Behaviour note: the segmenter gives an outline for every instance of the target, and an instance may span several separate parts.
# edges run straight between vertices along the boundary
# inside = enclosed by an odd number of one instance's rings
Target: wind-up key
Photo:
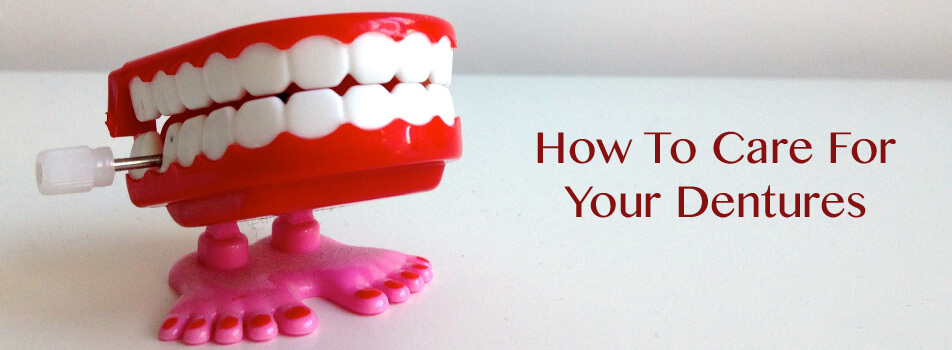
[[[103,187],[112,185],[116,171],[122,171],[160,166],[162,162],[162,154],[156,155],[115,159],[111,150],[107,146],[93,149],[87,146],[44,150],[37,156],[36,165],[36,177],[39,190],[43,195],[49,195],[88,192],[95,187]]]

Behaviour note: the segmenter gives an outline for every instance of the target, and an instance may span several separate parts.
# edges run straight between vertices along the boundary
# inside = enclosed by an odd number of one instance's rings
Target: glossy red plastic
[[[372,131],[362,130],[351,124],[345,124],[328,136],[310,141],[285,132],[269,145],[259,149],[247,149],[233,143],[222,158],[212,162],[200,154],[190,167],[184,168],[175,162],[164,174],[149,170],[139,181],[127,176],[127,185],[133,204],[142,207],[166,204],[174,220],[181,225],[191,227],[340,204],[428,190],[438,186],[445,161],[459,158],[461,154],[461,125],[458,117],[452,126],[445,125],[441,118],[435,118],[426,125],[415,126],[398,119],[381,129]]]
[[[291,18],[260,23],[234,28],[126,63],[123,67],[109,74],[109,98],[106,124],[112,137],[134,136],[144,132],[155,130],[155,121],[141,122],[135,118],[129,91],[129,83],[135,76],[148,83],[159,70],[171,75],[175,74],[181,65],[186,62],[201,68],[212,53],[220,53],[229,58],[236,58],[244,48],[254,43],[266,42],[280,49],[287,49],[301,39],[315,35],[323,35],[333,37],[344,43],[350,43],[359,35],[368,32],[379,32],[390,36],[395,40],[401,40],[410,33],[419,32],[426,34],[434,43],[444,36],[449,38],[452,47],[456,47],[455,33],[451,25],[443,19],[425,15],[398,13],[349,13]]]

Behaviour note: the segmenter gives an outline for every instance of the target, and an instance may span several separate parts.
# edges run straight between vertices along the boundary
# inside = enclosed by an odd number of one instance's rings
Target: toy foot
[[[371,315],[385,311],[391,303],[400,303],[406,301],[412,293],[420,291],[434,277],[430,263],[425,259],[389,250],[348,246],[324,237],[318,254],[313,254],[310,259],[322,267],[312,272],[312,277],[319,285],[320,296],[356,313]]]
[[[390,303],[399,303],[408,300],[410,293],[419,291],[433,276],[429,263],[426,259],[405,256],[405,254],[381,249],[353,247],[328,239],[322,240],[318,222],[314,219],[312,210],[308,210],[281,215],[274,221],[270,246],[281,252],[295,253],[298,260],[309,265],[298,271],[303,273],[317,285],[320,295],[352,311],[363,314],[376,314],[384,311]]]
[[[294,336],[308,334],[316,330],[318,323],[316,317],[310,309],[289,293],[278,288],[264,288],[266,289],[240,291],[236,290],[225,291],[221,290],[199,296],[183,295],[169,313],[159,332],[159,338],[168,341],[181,339],[183,343],[193,345],[205,343],[211,340],[220,344],[229,344],[245,339],[256,341],[265,341],[275,338],[279,333]]]
[[[234,223],[211,226],[200,236],[198,251],[183,258],[175,265],[170,273],[170,284],[181,296],[169,313],[158,332],[161,340],[181,340],[187,344],[201,344],[212,340],[221,344],[230,344],[244,339],[263,341],[272,339],[280,333],[291,335],[302,335],[312,333],[318,324],[315,314],[284,286],[277,286],[268,280],[270,272],[257,268],[268,265],[263,263],[249,264],[249,251],[246,238]]]
[[[204,243],[199,243],[199,251],[182,258],[170,271],[170,285],[181,296],[161,326],[159,337],[164,340],[181,340],[187,344],[199,344],[211,341],[227,345],[241,340],[264,341],[282,334],[294,336],[308,334],[317,329],[318,321],[312,310],[302,304],[301,300],[311,297],[322,297],[356,313],[371,315],[383,312],[393,303],[404,302],[433,278],[432,266],[426,259],[389,250],[349,246],[320,235],[317,223],[309,212],[302,214],[287,214],[276,219],[274,236],[259,241],[246,249],[246,264],[210,264],[202,253]],[[234,225],[210,228],[201,237],[213,243],[223,240],[239,240],[243,237]],[[293,242],[309,245],[307,249],[292,247]],[[206,253],[214,251],[215,244],[205,244]],[[225,248],[224,252],[233,252],[241,249]],[[240,259],[218,259],[228,261]]]

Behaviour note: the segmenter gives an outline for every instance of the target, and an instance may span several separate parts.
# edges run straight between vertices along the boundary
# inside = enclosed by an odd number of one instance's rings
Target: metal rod
[[[112,165],[116,171],[121,171],[145,168],[158,167],[162,165],[162,154],[156,155],[115,159],[112,164]]]

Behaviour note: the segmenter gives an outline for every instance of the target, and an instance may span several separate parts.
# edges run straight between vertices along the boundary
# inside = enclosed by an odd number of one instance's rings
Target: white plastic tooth
[[[163,160],[159,172],[164,172],[168,170],[172,163],[177,161],[177,151],[180,131],[182,123],[176,123],[169,126],[167,130],[163,150]]]
[[[300,87],[304,89],[314,89],[332,87],[339,85],[349,71],[349,63],[347,46],[334,38],[323,36],[313,36],[301,40],[292,46],[288,52],[288,62],[292,80]]]
[[[392,80],[400,64],[397,46],[390,36],[376,32],[369,32],[359,36],[349,46],[350,62],[350,73],[360,84],[382,84]]]
[[[435,115],[438,115],[448,125],[454,125],[456,115],[451,95],[447,87],[437,84],[431,84],[427,86],[427,96],[431,107]]]
[[[202,69],[207,89],[211,98],[218,103],[223,103],[237,100],[243,96],[245,91],[238,79],[236,63],[219,53],[213,53],[206,61]]]
[[[400,83],[395,86],[391,93],[394,103],[394,110],[397,118],[401,118],[411,124],[416,125],[423,125],[430,121],[434,115],[431,108],[427,108],[429,102],[427,97],[428,95],[426,88],[421,84],[417,83]]]
[[[237,112],[235,116],[235,138],[238,144],[247,148],[257,148],[265,146],[274,140],[279,134],[285,130],[284,109],[284,103],[278,97],[269,97],[245,102]]]
[[[211,112],[204,123],[202,137],[202,150],[206,157],[213,161],[221,158],[225,153],[227,149],[234,141],[234,117],[237,111],[232,107],[224,107]]]
[[[178,94],[174,78],[162,71],[158,71],[153,78],[151,86],[152,87],[154,100],[160,112],[164,115],[171,116],[183,112],[185,107]]]
[[[137,157],[154,155],[162,153],[162,142],[158,132],[152,131],[136,136],[131,150],[130,157]],[[130,175],[133,179],[141,179],[148,169],[134,169],[129,171]]]
[[[179,95],[185,107],[192,110],[208,107],[211,103],[211,98],[205,85],[204,77],[201,69],[193,66],[189,63],[185,61],[179,68],[174,78]]]
[[[162,89],[159,85],[157,80],[154,78],[149,84],[151,89],[152,99],[158,110],[160,114],[166,116],[170,115],[170,111],[166,102],[165,101],[164,93]],[[154,77],[158,77],[158,73],[157,75]]]
[[[401,63],[396,75],[401,82],[418,83],[426,81],[431,73],[432,65],[431,53],[432,51],[432,45],[428,37],[424,34],[420,32],[415,32],[408,35],[397,44]]]
[[[345,116],[355,125],[362,129],[369,130],[375,130],[387,125],[395,118],[395,112],[393,100],[391,94],[381,85],[355,85],[348,90],[343,97]]]
[[[256,43],[245,48],[236,60],[240,82],[249,93],[255,96],[277,94],[285,90],[291,82],[286,53],[267,43]]]
[[[450,85],[452,74],[452,68],[453,50],[448,37],[444,36],[432,47],[432,71],[430,74],[430,82],[447,86]]]
[[[288,125],[288,131],[295,135],[305,138],[318,138],[328,135],[345,122],[342,98],[330,89],[320,89],[299,92],[291,96],[287,103],[285,113]]]
[[[130,83],[129,89],[135,115],[138,120],[143,122],[157,119],[161,115],[155,104],[150,84],[142,81],[139,77],[134,77]]]
[[[184,167],[188,167],[192,165],[196,156],[202,152],[203,130],[206,116],[200,115],[189,119],[182,123],[177,142],[177,154],[178,162]]]

